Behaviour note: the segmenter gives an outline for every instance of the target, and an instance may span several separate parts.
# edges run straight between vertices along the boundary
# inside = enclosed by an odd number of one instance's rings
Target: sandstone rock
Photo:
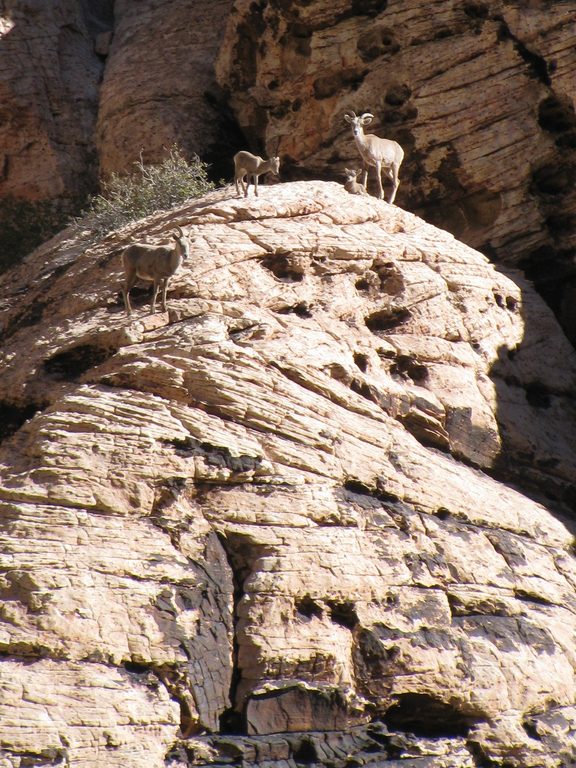
[[[410,2],[334,2],[292,5],[238,0],[229,19],[217,66],[219,80],[244,132],[253,143],[272,148],[280,135],[285,178],[344,179],[344,167],[359,161],[350,130],[342,118],[345,110],[368,111],[376,115],[369,131],[399,141],[406,152],[397,202],[506,264],[521,264],[564,319],[564,328],[575,338],[572,274],[576,196],[574,191],[576,118],[574,111],[576,57],[573,32],[576,7],[573,3],[519,3],[501,1],[437,4],[431,14],[429,5]]]
[[[98,765],[106,748],[106,766],[210,765],[233,760],[256,766],[334,765],[471,766],[482,763],[559,768],[574,759],[576,569],[574,561],[573,481],[576,461],[573,396],[576,366],[572,351],[549,310],[519,273],[497,271],[484,256],[399,208],[347,193],[339,183],[298,182],[262,187],[260,198],[237,198],[231,186],[135,224],[90,247],[71,229],[40,249],[2,280],[0,405],[4,420],[0,449],[1,637],[7,683],[0,689],[5,767],[16,768],[25,749],[45,761]],[[167,313],[149,314],[149,296],[135,296],[135,314],[128,319],[122,305],[120,249],[129,237],[161,239],[177,222],[189,235],[193,261],[170,282]],[[87,695],[71,697],[79,679],[86,679]],[[26,691],[20,716],[13,703]]]
[[[0,200],[11,194],[24,201],[55,201],[65,211],[96,184],[98,173],[128,172],[137,158],[157,163],[174,142],[210,163],[214,178],[232,178],[232,154],[240,148],[272,152],[280,135],[284,180],[310,178],[343,180],[344,167],[358,160],[343,111],[367,109],[375,114],[374,132],[397,139],[406,150],[398,202],[505,264],[521,265],[553,308],[570,338],[576,339],[574,303],[575,140],[575,3],[482,1],[428,5],[399,0],[393,3],[371,0],[301,3],[229,0],[207,3],[101,0],[90,2],[13,0],[0,18],[2,40],[0,90],[2,101]],[[6,211],[6,228],[26,213],[34,226],[46,219],[36,237],[56,222],[51,205]]]
[[[101,90],[96,139],[101,171],[105,176],[113,172],[128,173],[141,153],[145,162],[157,162],[165,153],[166,148],[176,143],[189,155],[196,153],[217,166],[214,172],[223,173],[213,148],[222,144],[222,132],[225,127],[214,74],[214,63],[226,22],[232,6],[232,0],[220,0],[208,3],[191,3],[186,0],[177,0],[162,4],[147,0],[143,3],[117,2],[115,6],[115,27]],[[231,163],[232,152],[227,160]]]
[[[87,20],[79,4],[70,0],[54,0],[44,3],[27,0],[8,4],[1,12],[0,21],[0,91],[2,103],[2,119],[0,123],[0,168],[0,199],[10,195],[17,198],[36,201],[48,198],[74,198],[86,194],[86,176],[94,175],[93,141],[98,99],[98,81],[103,67],[94,51]]]

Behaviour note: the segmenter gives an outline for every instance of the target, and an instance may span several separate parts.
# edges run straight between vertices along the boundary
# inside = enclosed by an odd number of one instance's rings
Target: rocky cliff
[[[0,199],[0,221],[7,230],[2,241],[9,251],[15,248],[14,220],[25,220],[41,233],[54,221],[55,209],[69,211],[94,187],[98,173],[125,172],[139,156],[154,162],[174,142],[212,164],[214,178],[231,178],[232,156],[238,148],[273,151],[279,138],[285,179],[338,179],[345,166],[357,161],[350,133],[341,116],[346,109],[367,110],[375,114],[374,132],[399,140],[406,152],[398,202],[500,262],[523,267],[556,313],[570,339],[576,338],[574,257],[576,100],[576,3],[572,0],[473,0],[460,3],[398,0],[317,0],[313,3],[276,0],[219,0],[203,4],[188,0],[104,0],[76,3],[70,0],[11,0],[0,7],[0,91],[2,95]],[[32,210],[21,204],[33,200]]]
[[[1,332],[0,641],[1,766],[206,766],[387,765],[407,768],[494,766],[560,768],[576,761],[576,578],[573,505],[576,361],[550,310],[518,272],[498,272],[485,257],[409,213],[372,198],[353,197],[333,182],[295,182],[263,187],[259,198],[235,199],[230,187],[146,220],[89,247],[79,231],[66,230],[2,278]],[[134,290],[135,315],[128,319],[122,306],[120,248],[131,238],[162,241],[177,224],[188,234],[193,256],[169,284],[168,313],[149,314],[149,295]]]

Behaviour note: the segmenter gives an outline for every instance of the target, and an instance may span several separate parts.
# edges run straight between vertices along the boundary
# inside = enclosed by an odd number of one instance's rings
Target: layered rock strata
[[[575,472],[574,356],[551,313],[518,273],[500,273],[480,254],[407,212],[373,199],[348,195],[338,183],[299,182],[260,187],[260,198],[236,199],[230,187],[141,222],[90,247],[79,231],[64,232],[3,278],[0,326],[2,334],[0,536],[2,767],[18,768],[31,759],[46,765],[133,766],[352,764],[426,767],[498,765],[558,768],[575,760],[576,708],[574,518],[569,516]],[[126,317],[121,298],[121,247],[131,239],[163,241],[176,224],[189,236],[193,258],[170,282],[167,313],[149,314],[149,294],[134,291],[135,315]]]
[[[576,4],[569,2],[426,2],[365,0],[302,4],[237,0],[217,62],[219,80],[248,139],[271,151],[279,139],[287,178],[343,179],[343,169],[360,162],[348,125],[342,120],[345,110],[368,111],[376,117],[369,131],[399,141],[406,153],[397,202],[503,263],[523,266],[561,318],[568,335],[576,339],[573,260],[576,213],[576,111]]]

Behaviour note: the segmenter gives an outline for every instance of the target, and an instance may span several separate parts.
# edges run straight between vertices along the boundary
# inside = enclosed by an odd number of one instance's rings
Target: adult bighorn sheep
[[[381,174],[385,170],[393,184],[393,190],[388,202],[393,204],[399,184],[398,173],[405,153],[402,148],[396,141],[379,137],[373,134],[364,134],[364,126],[372,122],[374,115],[367,113],[357,116],[352,110],[344,114],[344,119],[352,125],[352,130],[355,141],[363,162],[363,174],[362,183],[366,186],[369,167],[375,167],[379,189],[378,198],[384,198]]]
[[[350,194],[363,195],[368,195],[366,188],[363,184],[358,181],[358,175],[362,169],[352,169],[344,168],[346,179],[344,187]]]
[[[126,311],[129,316],[132,310],[129,297],[129,292],[139,278],[153,283],[153,294],[151,304],[151,312],[154,313],[158,292],[162,287],[162,311],[167,312],[166,301],[167,286],[170,278],[189,256],[189,245],[182,229],[177,226],[176,232],[171,235],[175,241],[173,245],[153,245],[142,243],[134,243],[126,247],[122,253],[122,260],[125,272],[125,281],[123,289],[123,294]]]
[[[239,183],[242,187],[244,193],[244,197],[248,197],[248,191],[251,176],[254,185],[255,195],[258,196],[258,177],[263,174],[270,171],[278,177],[280,160],[279,156],[273,156],[265,160],[261,157],[253,154],[247,151],[240,151],[234,155],[235,175],[235,183],[238,196],[240,196]],[[246,175],[248,176],[247,183],[244,181]]]

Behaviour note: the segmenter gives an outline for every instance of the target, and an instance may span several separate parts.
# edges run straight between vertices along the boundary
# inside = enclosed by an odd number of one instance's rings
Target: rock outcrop
[[[325,181],[262,186],[259,198],[236,199],[230,186],[168,213],[158,214],[89,247],[77,231],[64,231],[2,280],[1,424],[0,712],[3,768],[29,764],[98,766],[278,765],[503,766],[560,768],[576,758],[575,564],[573,503],[576,361],[551,312],[517,272],[500,273],[480,254],[409,213]],[[120,294],[120,250],[130,237],[162,240],[177,223],[189,235],[193,258],[171,281],[167,314],[149,315],[149,295],[134,296],[135,315],[126,317]]]
[[[574,237],[576,215],[575,2],[480,0],[430,3],[372,0],[288,3],[277,0],[214,0],[210,3],[192,3],[188,0],[91,2],[12,0],[0,18],[0,88],[2,95],[0,200],[9,194],[23,200],[59,200],[67,205],[95,185],[98,173],[127,172],[141,154],[145,162],[158,160],[173,142],[211,164],[214,179],[232,178],[232,156],[238,148],[273,152],[280,136],[284,179],[339,179],[345,166],[358,161],[349,132],[341,117],[345,109],[368,110],[375,114],[374,132],[399,140],[406,152],[398,202],[503,264],[521,266],[556,313],[569,337],[576,340]],[[54,219],[51,207],[26,213],[31,221]],[[3,219],[25,218],[9,206]],[[11,237],[0,241],[12,248]]]
[[[574,236],[576,216],[576,90],[575,3],[489,1],[454,3],[414,3],[407,0],[392,3],[370,0],[294,4],[237,0],[217,64],[220,82],[246,135],[264,146],[273,147],[279,135],[287,178],[338,178],[358,157],[343,115],[345,110],[370,111],[376,118],[369,130],[400,142],[406,152],[398,202],[501,262],[523,266],[561,317],[569,336],[576,338],[573,274]]]

